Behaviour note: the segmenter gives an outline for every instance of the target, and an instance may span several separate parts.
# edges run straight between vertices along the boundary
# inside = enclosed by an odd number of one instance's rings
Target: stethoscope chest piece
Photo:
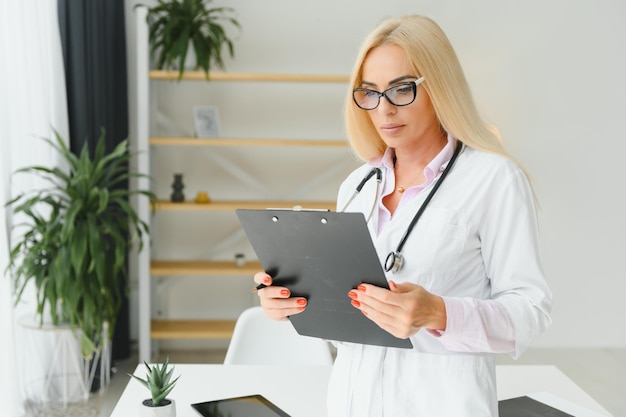
[[[402,266],[403,262],[403,257],[398,251],[394,251],[389,253],[386,259],[384,267],[385,271],[388,272],[397,273]]]
[[[463,147],[463,143],[459,141],[453,154],[447,166],[418,210],[409,225],[398,245],[395,251],[390,252],[385,261],[384,268],[386,272],[397,273],[403,265],[403,259],[401,252],[408,237],[418,220],[450,170],[456,159]],[[354,193],[348,200],[340,211],[343,212],[358,194],[369,179],[376,174],[376,189],[375,196],[378,196],[378,187],[382,180],[382,172],[380,168],[373,168],[362,180],[356,188]],[[366,221],[368,221],[377,205],[377,200],[375,199]]]

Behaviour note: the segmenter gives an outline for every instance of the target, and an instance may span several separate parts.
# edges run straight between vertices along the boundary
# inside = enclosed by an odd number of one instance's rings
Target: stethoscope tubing
[[[420,218],[453,166],[458,156],[464,147],[463,142],[459,141],[450,160],[428,195],[414,216],[394,251],[390,252],[385,260],[384,269],[387,272],[397,273],[403,265],[403,257],[401,252],[409,236]],[[382,170],[376,167],[369,171],[366,175],[356,187],[354,192],[340,211],[343,212],[360,192],[366,183],[376,174],[376,184],[375,201],[365,222],[369,222],[375,208],[376,208],[380,183],[382,182]]]
[[[463,146],[462,142],[459,141],[455,150],[455,151],[448,164],[424,201],[411,221],[408,227],[398,245],[395,252],[400,253],[404,246],[409,235],[412,231],[414,227],[439,188],[450,171]]]
[[[463,143],[459,140],[453,155],[439,178],[411,221],[399,243],[395,251],[389,253],[385,261],[384,268],[386,272],[397,273],[403,265],[404,261],[401,252],[410,234],[430,202],[448,174],[457,158],[463,148]]]
[[[343,212],[350,204],[354,199],[361,191],[365,184],[371,179],[374,174],[376,174],[376,180],[375,201],[371,208],[367,218],[366,219],[366,223],[369,221],[373,214],[375,208],[379,190],[380,185],[382,181],[382,171],[379,167],[375,167],[370,171],[366,175],[357,186],[351,197],[347,201],[339,212]]]

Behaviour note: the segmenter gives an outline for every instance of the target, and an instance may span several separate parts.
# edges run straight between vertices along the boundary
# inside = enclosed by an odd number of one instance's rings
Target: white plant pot
[[[175,400],[165,399],[170,401],[170,404],[162,406],[155,407],[146,405],[146,401],[151,404],[151,400],[150,399],[143,401],[140,407],[141,411],[140,416],[143,417],[176,417],[176,409]]]

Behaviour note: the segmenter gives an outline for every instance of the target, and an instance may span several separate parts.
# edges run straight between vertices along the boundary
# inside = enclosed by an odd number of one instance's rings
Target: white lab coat
[[[471,299],[492,299],[505,309],[514,330],[515,352],[508,352],[516,357],[550,325],[551,293],[544,278],[539,258],[539,242],[533,193],[523,172],[511,161],[503,157],[466,147],[411,233],[403,249],[404,267],[396,274],[387,273],[387,278],[399,282],[410,282],[421,285],[431,292],[445,297],[462,297],[471,306]],[[337,342],[337,355],[328,389],[328,417],[393,417],[414,416],[437,417],[494,417],[498,415],[495,373],[495,349],[484,349],[485,344],[481,334],[476,335],[476,344],[466,342],[453,351],[443,346],[442,339],[422,329],[411,338],[415,348],[410,350]],[[395,249],[417,209],[431,190],[432,185],[417,196],[417,201],[397,210],[387,227],[377,236],[377,209],[369,223],[370,232],[381,262]],[[375,181],[371,179],[345,211],[358,211],[368,215],[375,200]],[[359,182],[372,167],[366,164],[353,172],[340,187],[337,207],[343,207]],[[490,321],[484,320],[485,333],[489,332]]]

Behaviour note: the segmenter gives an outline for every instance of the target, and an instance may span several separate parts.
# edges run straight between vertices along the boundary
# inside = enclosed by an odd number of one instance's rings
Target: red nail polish
[[[269,285],[271,282],[271,278],[269,277],[265,277],[263,281],[264,284]]]
[[[353,299],[356,299],[357,297],[358,296],[356,292],[352,291],[351,290],[348,294],[349,297]]]
[[[281,290],[280,294],[284,296],[289,296],[290,292],[288,291],[290,290],[285,289]]]
[[[360,307],[360,302],[356,300],[352,300],[351,303],[354,307]]]
[[[357,288],[358,290],[362,292],[366,292],[366,287],[362,286],[364,285],[359,285]]]
[[[306,305],[307,303],[306,299],[302,299],[302,298],[296,301],[298,305]]]

